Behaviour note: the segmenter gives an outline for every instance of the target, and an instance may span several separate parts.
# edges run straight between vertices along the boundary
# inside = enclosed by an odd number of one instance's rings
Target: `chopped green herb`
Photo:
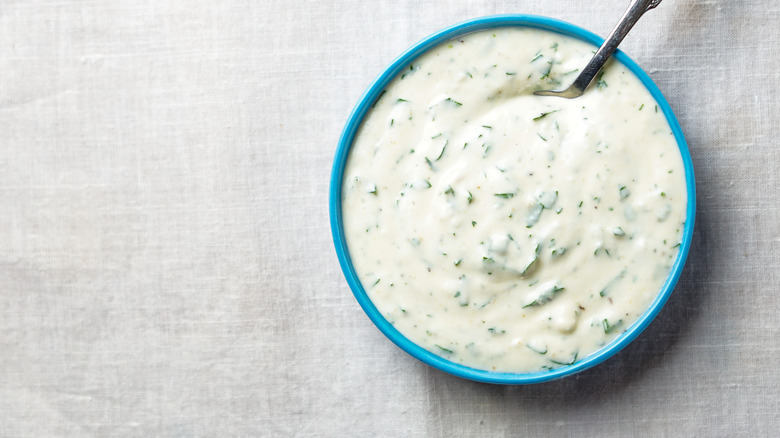
[[[533,258],[526,266],[520,274],[521,277],[527,277],[531,275],[535,269],[537,265],[539,252],[540,252],[540,247],[541,246],[537,245],[534,252]],[[536,281],[528,285],[530,286],[536,283]]]
[[[561,110],[557,109],[555,110],[541,113],[540,115],[532,119],[535,120],[533,121],[539,120],[545,117],[550,114],[560,111]]]
[[[560,247],[562,248],[553,249],[551,252],[551,256],[554,257],[559,257],[565,254],[567,249],[564,247]]]
[[[449,354],[453,354],[453,350],[448,349],[441,346],[437,344],[434,345],[439,348],[441,351]]]
[[[561,287],[556,284],[546,290],[537,298],[530,303],[523,306],[523,308],[534,306],[540,306],[545,304],[551,301],[557,294],[565,289],[564,287]]]
[[[513,197],[514,197],[514,193],[496,193],[498,194],[494,194],[494,196],[505,199],[509,199]]]
[[[439,155],[438,156],[435,160],[435,161],[439,161],[442,157],[443,156],[447,146],[448,142],[448,139],[443,146]]]
[[[602,70],[598,78],[597,83],[597,88],[599,88],[600,89],[608,86],[606,81],[603,80],[603,77],[606,71]]]
[[[613,235],[621,237],[626,235],[625,231],[622,228],[618,226],[619,227],[614,228],[613,231]]]
[[[467,198],[468,204],[471,204],[473,200],[473,197],[471,192],[469,191],[467,191],[468,195]]]
[[[606,318],[602,322],[602,326],[605,334],[608,334],[612,332],[618,327],[622,324],[623,320],[618,320],[618,322],[613,325],[612,326]]]
[[[544,79],[550,76],[551,71],[553,66],[553,61],[551,60],[552,61],[548,61],[549,66],[547,70],[540,78],[540,79]]]
[[[544,192],[540,195],[538,199],[543,208],[550,209],[554,206],[557,201],[558,197],[558,190],[553,192]]]
[[[454,266],[458,266],[462,263],[462,259],[458,259],[454,262]],[[459,292],[458,291],[458,295],[455,296],[457,296],[461,293]]]
[[[551,359],[549,360],[552,362],[559,365],[563,365],[568,366],[572,365],[576,362],[578,355],[578,351],[576,354],[575,352],[573,359],[569,362],[562,362]]]
[[[546,142],[548,140],[539,133],[537,133],[538,137],[542,139],[542,140]]]
[[[605,286],[599,293],[600,297],[605,297],[609,292],[621,279],[625,277],[626,273],[625,269],[622,271]]]
[[[529,228],[533,227],[539,220],[544,207],[541,203],[537,203],[530,212],[526,222],[526,227]]]
[[[639,108],[639,112],[640,111],[643,109],[644,105],[645,104],[641,104]]]
[[[462,103],[459,102],[452,99],[448,97],[446,100],[447,101],[451,102],[458,106],[462,106]]]
[[[379,101],[383,96],[386,92],[386,90],[382,90],[382,91],[372,105],[372,108],[376,106]]]
[[[402,98],[398,98],[397,101],[398,102],[408,102],[408,100]]]
[[[526,346],[527,347],[533,351],[541,355],[543,355],[547,353],[548,349],[546,348],[545,347],[544,351],[539,350],[533,347],[528,344],[525,344]]]

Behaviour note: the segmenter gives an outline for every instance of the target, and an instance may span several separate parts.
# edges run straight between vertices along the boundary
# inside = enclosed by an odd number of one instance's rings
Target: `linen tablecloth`
[[[620,47],[651,75],[674,109],[687,137],[697,177],[698,209],[693,246],[679,285],[661,314],[639,338],[611,360],[573,377],[534,386],[508,387],[469,382],[432,369],[399,350],[374,327],[353,298],[340,271],[330,237],[327,209],[329,174],[338,136],[354,104],[379,71],[414,42],[444,27],[477,16],[506,13],[538,14],[568,21],[606,37],[626,6],[627,1],[389,0],[285,1],[0,1],[0,437],[75,436],[600,436],[778,436],[780,329],[780,234],[778,173],[780,169],[780,3],[769,0],[667,0],[641,20]]]

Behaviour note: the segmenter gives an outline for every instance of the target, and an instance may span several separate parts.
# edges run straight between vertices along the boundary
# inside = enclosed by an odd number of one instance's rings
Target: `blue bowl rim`
[[[343,172],[354,137],[366,114],[387,84],[415,59],[428,50],[444,42],[468,33],[499,27],[526,27],[542,29],[568,36],[599,46],[603,43],[603,39],[589,31],[569,23],[548,17],[520,14],[507,14],[481,17],[465,21],[438,31],[418,42],[394,60],[373,82],[360,99],[350,115],[338,143],[331,175],[329,195],[329,212],[332,235],[339,262],[348,284],[359,304],[370,319],[385,336],[407,353],[430,366],[459,377],[481,382],[500,384],[532,384],[554,380],[578,373],[599,364],[614,355],[635,339],[659,313],[673,291],[683,269],[692,241],[696,201],[692,160],[681,128],[669,104],[651,78],[632,60],[618,49],[613,56],[634,73],[651,93],[669,122],[683,159],[687,189],[687,214],[678,255],[662,288],[647,310],[622,334],[604,347],[571,365],[546,371],[526,373],[496,372],[472,368],[452,362],[425,349],[406,338],[385,319],[371,301],[360,282],[352,264],[344,237],[341,200]]]

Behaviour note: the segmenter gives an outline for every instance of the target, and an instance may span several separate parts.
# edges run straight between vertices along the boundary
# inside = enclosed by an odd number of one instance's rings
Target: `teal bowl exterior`
[[[602,45],[603,39],[588,31],[569,23],[545,17],[529,15],[499,15],[473,19],[444,29],[418,42],[391,63],[371,85],[361,98],[349,117],[338,144],[331,175],[329,197],[329,210],[332,235],[339,262],[348,284],[361,307],[380,331],[399,347],[414,357],[435,368],[460,377],[476,381],[499,384],[528,384],[546,382],[574,374],[595,366],[617,353],[637,337],[657,315],[670,296],[682,272],[692,242],[696,203],[694,174],[690,154],[680,126],[670,106],[660,91],[647,74],[625,54],[618,50],[613,56],[634,73],[651,93],[669,122],[683,159],[687,189],[687,215],[679,252],[668,276],[659,293],[649,307],[626,331],[603,348],[573,364],[552,370],[527,373],[494,372],[467,367],[450,361],[419,346],[406,338],[385,319],[373,304],[360,282],[352,264],[344,236],[341,199],[343,174],[349,152],[356,134],[365,116],[388,83],[417,57],[439,44],[468,33],[499,27],[526,27],[542,29],[579,39],[597,46]]]

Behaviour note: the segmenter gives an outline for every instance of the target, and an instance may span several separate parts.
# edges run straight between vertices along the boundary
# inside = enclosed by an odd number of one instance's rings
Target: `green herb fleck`
[[[498,194],[494,194],[494,196],[505,199],[509,199],[513,197],[514,197],[514,193],[496,193]]]
[[[526,227],[529,228],[533,227],[539,220],[544,207],[541,203],[537,203],[532,209],[527,219],[526,223]]]
[[[600,297],[605,297],[609,292],[615,285],[617,283],[623,278],[624,278],[626,274],[626,270],[625,269],[622,271],[605,286],[599,293]]]
[[[526,346],[527,347],[533,351],[541,355],[542,355],[546,354],[548,350],[547,351],[546,347],[544,351],[538,350],[534,348],[527,344],[525,344]]]
[[[559,365],[563,365],[568,366],[572,365],[576,362],[578,355],[578,351],[574,356],[572,360],[569,362],[562,362],[551,359],[549,360],[552,362]]]
[[[372,105],[372,108],[376,106],[379,101],[383,96],[386,92],[386,90],[383,90],[379,95]]]
[[[538,298],[534,300],[530,303],[523,306],[523,308],[534,306],[540,306],[545,304],[551,301],[557,294],[566,288],[554,285],[542,293]]]
[[[602,326],[605,333],[606,334],[608,334],[612,332],[618,327],[622,324],[623,320],[618,320],[618,322],[612,325],[611,325],[607,319],[602,320]]]
[[[557,109],[555,110],[541,113],[540,115],[532,119],[535,120],[533,121],[539,120],[545,117],[550,114],[560,111],[561,110]]]
[[[597,88],[599,88],[600,89],[608,86],[606,81],[603,78],[605,72],[606,71],[602,70],[598,78],[597,83]]]
[[[443,156],[447,146],[448,142],[449,141],[445,141],[445,143],[442,148],[440,153],[436,159],[435,160],[435,161],[439,161],[442,157]]]
[[[439,348],[441,351],[449,354],[453,354],[453,351],[449,349],[443,347],[437,344],[434,345]]]
[[[544,79],[550,76],[551,71],[553,66],[553,61],[548,61],[549,66],[547,70],[540,78],[540,79]]]

